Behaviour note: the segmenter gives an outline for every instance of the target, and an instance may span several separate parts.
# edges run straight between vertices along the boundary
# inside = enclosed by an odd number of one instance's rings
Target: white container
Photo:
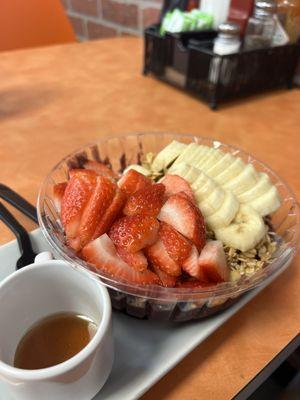
[[[209,14],[213,16],[214,19],[213,24],[213,29],[217,29],[220,24],[225,22],[227,19],[229,11],[230,4],[230,0],[201,0],[200,9],[200,10]]]
[[[214,44],[213,51],[215,54],[222,55],[226,55],[236,53],[238,53],[241,45],[241,41],[239,36],[240,30],[238,25],[234,23],[229,22],[221,24],[218,28],[219,32],[218,37],[214,40]]]
[[[84,272],[78,271],[62,261],[53,260],[43,261],[40,256],[37,263],[26,267],[12,274],[0,284],[0,319],[1,323],[0,336],[0,378],[7,391],[14,400],[89,400],[93,398],[105,383],[110,373],[113,362],[113,344],[111,328],[111,304],[107,289],[89,276]],[[13,367],[13,361],[17,345],[29,327],[44,317],[59,312],[75,312],[90,317],[98,326],[96,333],[87,346],[73,357],[62,363],[48,368],[33,370],[20,369]]]

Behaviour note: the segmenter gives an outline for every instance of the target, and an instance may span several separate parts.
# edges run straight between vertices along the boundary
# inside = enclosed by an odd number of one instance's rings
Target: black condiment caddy
[[[293,87],[293,79],[299,55],[299,44],[291,44],[263,49],[247,51],[241,51],[235,54],[220,56],[213,53],[213,41],[218,32],[212,30],[176,33],[166,33],[163,37],[160,33],[160,24],[154,24],[145,29],[144,75],[151,73],[158,78],[193,94],[207,102],[212,109],[216,109],[218,105],[226,101],[261,93],[273,89]]]

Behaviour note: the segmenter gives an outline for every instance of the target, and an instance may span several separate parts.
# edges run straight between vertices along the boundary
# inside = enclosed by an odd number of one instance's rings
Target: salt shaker
[[[219,33],[217,37],[214,42],[213,52],[216,54],[223,55],[235,53],[239,51],[241,43],[239,35],[240,34],[240,30],[239,26],[235,23],[231,22],[225,22],[227,23],[220,24],[218,30]]]
[[[218,37],[215,39],[214,44],[213,51],[216,55],[212,58],[209,71],[209,81],[215,84],[219,82],[224,85],[228,85],[232,80],[237,67],[237,57],[220,57],[227,55],[239,52],[241,41],[239,36],[240,32],[240,27],[235,23],[231,22],[227,22],[220,25],[218,30],[219,32]]]

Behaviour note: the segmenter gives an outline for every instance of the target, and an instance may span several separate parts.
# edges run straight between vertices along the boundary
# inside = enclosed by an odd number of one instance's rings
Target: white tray
[[[196,347],[255,296],[277,276],[274,276],[261,287],[244,296],[240,301],[227,310],[220,314],[203,321],[197,321],[186,324],[168,324],[132,318],[117,312],[113,312],[113,319],[115,346],[115,361],[112,372],[107,383],[93,400],[130,400],[137,399]],[[19,253],[17,242],[15,240],[0,247],[0,281],[10,274],[14,272]],[[48,246],[45,241],[39,228],[31,233],[33,247],[36,252],[49,250]],[[11,400],[3,388],[0,381],[0,400]],[[281,272],[289,265],[286,265]]]

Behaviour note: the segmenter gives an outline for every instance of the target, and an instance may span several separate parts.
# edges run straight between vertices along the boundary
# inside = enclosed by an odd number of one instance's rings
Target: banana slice
[[[238,201],[232,192],[226,190],[224,200],[220,208],[214,213],[206,218],[206,222],[209,227],[215,231],[215,229],[228,226],[236,216],[238,210],[240,205]]]
[[[222,241],[226,245],[242,251],[244,252],[254,248],[260,241],[264,236],[266,232],[266,227],[262,218],[257,211],[248,205],[242,204],[239,209],[233,221],[229,226],[220,228],[216,228],[214,231],[217,239]]]
[[[193,190],[195,198],[201,211],[205,217],[209,217],[211,215],[215,213],[222,208],[223,204],[228,197],[226,199],[226,193],[222,187],[215,183],[213,179],[209,178],[207,175],[196,168],[184,163],[180,163],[173,169],[172,174],[178,175],[187,180],[190,184]],[[224,213],[225,213],[224,218],[226,221],[230,217],[230,213],[228,214],[227,206],[225,204]],[[238,207],[235,207],[237,211]]]
[[[242,193],[237,195],[238,200],[242,203],[247,203],[253,200],[262,195],[270,189],[273,185],[268,175],[264,173],[260,173],[259,175],[259,179],[255,185],[253,187],[246,191]]]
[[[187,174],[186,175],[186,179],[190,184],[191,185],[196,181],[198,180],[201,175],[202,177],[202,172],[198,169],[194,167],[190,166],[190,168]],[[205,180],[205,177],[204,178]]]
[[[159,152],[156,156],[152,164],[152,169],[155,171],[159,171],[163,170],[169,166],[188,146],[185,144],[174,140]]]
[[[180,163],[170,170],[167,172],[174,175],[177,175],[185,179],[191,184],[198,178],[201,173],[199,170],[185,163]]]
[[[186,163],[182,162],[175,165],[173,164],[171,168],[168,171],[169,174],[175,174],[180,176],[183,178],[185,178],[186,175],[189,171],[191,167]]]
[[[276,187],[272,186],[267,192],[248,203],[247,204],[257,211],[261,216],[265,216],[275,211],[280,207],[281,201],[279,194]]]
[[[225,192],[221,187],[217,186],[208,197],[205,198],[205,199],[198,203],[198,206],[202,213],[205,217],[208,217],[216,212],[222,205],[224,201],[225,197]]]
[[[231,191],[236,195],[243,193],[256,185],[259,179],[259,176],[252,164],[247,164],[240,174],[236,177],[226,182],[223,186],[226,189]]]
[[[213,180],[208,177],[203,173],[201,173],[198,178],[191,186],[194,192],[195,198],[198,203],[199,203],[208,197],[218,186]]]
[[[210,147],[204,146],[206,147],[204,151],[201,153],[201,157],[192,164],[191,165],[196,168],[202,169],[202,165],[205,164],[206,160],[211,156],[214,151],[215,150]]]
[[[206,158],[205,162],[203,162],[200,168],[202,171],[206,172],[218,162],[224,155],[225,154],[219,151],[220,150],[213,149],[213,151],[208,158]]]
[[[187,145],[186,144],[185,150],[181,151],[178,157],[171,167],[169,171],[172,171],[175,166],[181,163],[187,163],[192,166],[194,162],[200,158],[201,158],[201,154],[205,151],[205,146],[199,146],[199,145],[195,143],[191,143]]]
[[[234,158],[234,162],[229,166],[226,168],[224,168],[223,172],[222,172],[213,178],[219,183],[219,184],[224,185],[225,183],[239,175],[243,170],[245,167],[245,163],[239,158]]]
[[[123,173],[125,173],[131,169],[132,169],[146,176],[150,176],[151,175],[151,171],[146,168],[142,166],[137,164],[132,164],[134,165],[129,165],[124,171]]]
[[[208,168],[206,172],[209,177],[213,178],[221,173],[229,167],[235,160],[235,159],[231,154],[227,153],[222,155],[224,156],[218,161],[212,167]]]

